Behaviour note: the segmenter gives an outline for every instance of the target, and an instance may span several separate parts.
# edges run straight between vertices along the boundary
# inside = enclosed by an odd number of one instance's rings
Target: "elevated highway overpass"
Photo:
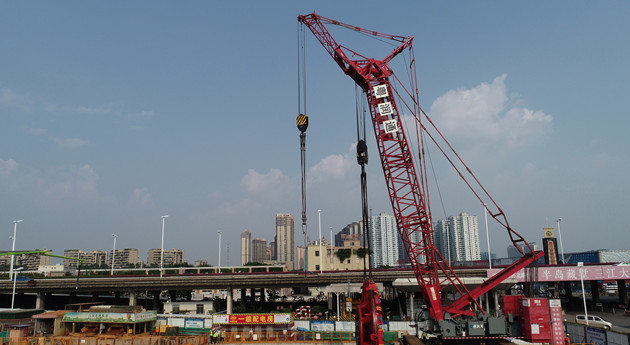
[[[78,294],[119,293],[130,294],[130,303],[134,303],[136,293],[150,291],[156,296],[163,290],[228,290],[230,298],[232,290],[251,289],[271,289],[317,287],[329,287],[333,285],[362,283],[364,279],[364,271],[336,271],[312,272],[294,271],[288,272],[186,274],[166,275],[161,278],[157,275],[142,276],[125,276],[121,275],[95,278],[89,277],[49,278],[15,282],[15,293],[24,293],[37,294],[38,302],[47,294]],[[497,289],[506,289],[516,283],[550,282],[565,282],[565,289],[571,281],[580,281],[580,277],[591,284],[591,290],[597,290],[597,283],[603,281],[617,281],[619,288],[620,303],[628,305],[625,281],[630,280],[630,265],[585,265],[581,272],[577,267],[568,265],[531,267],[520,271],[500,285]],[[373,271],[373,279],[377,282],[404,292],[415,292],[419,291],[412,269],[384,269]],[[457,274],[469,288],[477,286],[489,277],[497,273],[500,269],[472,268],[456,269]],[[9,280],[0,280],[0,294],[12,294],[14,283]]]

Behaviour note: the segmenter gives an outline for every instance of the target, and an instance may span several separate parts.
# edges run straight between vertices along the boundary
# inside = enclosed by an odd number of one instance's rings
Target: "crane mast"
[[[431,318],[439,323],[444,320],[447,314],[451,317],[475,315],[470,306],[483,310],[476,299],[519,270],[527,266],[542,256],[543,252],[536,252],[504,221],[497,219],[504,216],[499,207],[497,212],[490,214],[498,221],[507,228],[511,240],[520,249],[519,242],[523,242],[530,251],[514,263],[472,290],[468,290],[434,245],[426,184],[418,178],[417,169],[423,169],[423,164],[416,168],[401,118],[392,79],[396,78],[388,62],[407,49],[413,54],[413,36],[399,36],[385,34],[349,25],[312,13],[298,16],[298,21],[308,27],[324,48],[346,75],[352,78],[363,91],[367,100],[380,159],[399,234],[426,304]],[[337,43],[325,26],[335,25],[376,37],[395,41],[400,44],[382,60],[370,58]],[[440,293],[446,286],[453,286],[460,297],[448,305],[443,305]],[[412,82],[415,83],[415,69],[412,56]],[[414,110],[419,108],[416,98],[412,97]]]

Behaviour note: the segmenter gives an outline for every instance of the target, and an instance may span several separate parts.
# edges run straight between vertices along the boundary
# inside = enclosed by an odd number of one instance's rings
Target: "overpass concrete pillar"
[[[488,312],[489,312],[490,308],[490,292],[486,292],[483,297],[485,301],[485,311]]]
[[[177,290],[169,290],[169,297],[171,302],[175,302],[177,298]]]
[[[240,303],[245,306],[247,306],[246,299],[246,290],[248,289],[243,288],[239,291],[241,292]]]
[[[35,308],[38,309],[45,309],[45,293],[43,292],[38,292],[36,298],[36,303]]]
[[[560,298],[559,291],[559,285],[560,283],[556,281],[557,282],[553,282],[552,286],[553,288],[551,292],[551,296],[549,297],[557,299]]]
[[[533,289],[533,283],[531,282],[523,282],[523,292],[525,296],[529,297],[534,296]]]
[[[152,291],[153,297],[153,305],[152,310],[157,311],[162,309],[162,307],[160,305],[160,297],[161,291]]]
[[[137,292],[133,290],[131,291],[129,291],[129,306],[136,306],[137,302]]]
[[[233,312],[233,291],[230,287],[228,290],[228,292],[226,298],[226,313],[228,314],[232,314]]]
[[[409,293],[409,305],[410,315],[407,316],[412,320],[414,320],[415,313],[414,306],[414,293],[412,292]]]
[[[261,288],[260,290],[261,298],[261,303],[264,303],[265,301],[265,288]]]
[[[563,284],[564,296],[565,298],[572,299],[572,293],[571,282],[569,281],[565,281],[561,283]]]
[[[499,315],[500,304],[499,301],[499,293],[497,290],[493,290],[493,295],[495,311],[495,315]]]
[[[76,292],[71,292],[69,295],[68,299],[68,303],[71,304],[73,304],[77,302],[77,300],[76,296],[77,296]]]
[[[591,293],[591,295],[593,303],[600,302],[600,298],[599,287],[598,283],[599,282],[591,280],[593,281],[590,281]]]
[[[626,285],[625,280],[617,280],[618,291],[619,299],[619,303],[627,306],[628,304],[628,293]]]

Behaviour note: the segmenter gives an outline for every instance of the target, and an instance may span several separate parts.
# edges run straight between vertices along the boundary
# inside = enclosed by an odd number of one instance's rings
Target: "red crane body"
[[[523,242],[531,250],[513,264],[471,291],[466,288],[460,279],[448,265],[434,245],[432,232],[431,219],[423,181],[419,181],[412,155],[400,118],[399,107],[394,97],[396,93],[390,81],[393,72],[388,63],[406,49],[412,50],[414,37],[389,35],[349,25],[311,13],[299,16],[298,21],[308,27],[329,54],[347,75],[353,79],[366,95],[379,154],[392,207],[400,236],[431,316],[436,321],[443,320],[446,312],[453,316],[474,314],[469,308],[473,303],[480,309],[476,299],[522,268],[527,266],[542,256],[542,252],[534,253],[524,239],[507,225],[508,232],[513,243]],[[337,43],[324,25],[338,25],[365,34],[400,42],[400,45],[382,60],[368,58]],[[440,294],[445,285],[453,285],[462,297],[443,307]],[[490,214],[496,219],[503,214],[499,207],[499,212]],[[442,281],[438,275],[439,271],[443,273]],[[348,55],[359,58],[352,59]]]

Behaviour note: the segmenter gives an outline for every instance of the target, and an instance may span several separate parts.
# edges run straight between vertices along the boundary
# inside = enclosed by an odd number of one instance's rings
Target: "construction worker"
[[[569,333],[566,333],[565,344],[567,345],[571,345],[570,337]]]

